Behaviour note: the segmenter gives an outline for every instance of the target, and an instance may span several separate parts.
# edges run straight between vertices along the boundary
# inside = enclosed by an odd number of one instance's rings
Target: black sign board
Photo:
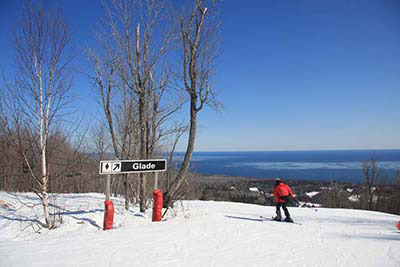
[[[99,174],[111,174],[130,173],[153,172],[161,172],[166,170],[167,165],[167,161],[164,159],[150,159],[148,160],[124,160],[102,161],[101,160],[100,165]]]

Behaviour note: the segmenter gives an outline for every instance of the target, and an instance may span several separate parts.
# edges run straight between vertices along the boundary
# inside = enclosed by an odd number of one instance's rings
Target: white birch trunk
[[[50,230],[52,227],[50,219],[48,203],[48,196],[47,192],[48,188],[48,180],[46,154],[46,146],[47,140],[48,128],[49,104],[46,108],[46,118],[44,113],[43,92],[42,69],[42,64],[40,61],[38,67],[37,61],[35,56],[35,62],[36,74],[38,79],[39,85],[39,130],[40,145],[41,161],[41,185],[42,205],[43,207],[46,226]]]

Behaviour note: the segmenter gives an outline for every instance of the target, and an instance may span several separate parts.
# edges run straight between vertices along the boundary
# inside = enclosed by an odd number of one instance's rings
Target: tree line
[[[26,1],[12,37],[14,54],[14,77],[5,79],[0,98],[0,189],[8,191],[34,191],[42,202],[46,228],[52,229],[55,225],[50,216],[49,192],[75,192],[102,191],[103,180],[98,174],[98,159],[152,159],[167,154],[170,160],[180,138],[187,137],[186,152],[181,166],[171,166],[162,179],[166,207],[170,207],[186,193],[187,176],[196,138],[198,113],[207,105],[218,108],[213,82],[214,64],[218,46],[217,1],[194,0],[175,7],[171,1],[153,0],[104,0],[102,4],[104,15],[95,33],[96,44],[85,52],[92,68],[87,75],[91,83],[104,119],[91,128],[75,118],[74,113],[84,113],[85,109],[77,106],[71,91],[75,72],[74,61],[78,55],[72,45],[72,35],[60,11]],[[151,181],[145,173],[137,175],[126,174],[112,178],[112,192],[125,195],[125,209],[133,201],[139,203],[142,212],[147,209],[152,186]],[[188,116],[188,122],[179,118],[176,112],[185,112]],[[88,151],[96,152],[91,156]]]
[[[383,169],[379,168],[379,162],[374,158],[362,161],[361,164],[363,176],[363,184],[348,186],[333,181],[327,188],[326,187],[316,199],[322,203],[327,207],[340,208],[352,208],[370,210],[385,212],[396,214],[400,214],[400,170],[397,172],[393,182],[387,178]]]

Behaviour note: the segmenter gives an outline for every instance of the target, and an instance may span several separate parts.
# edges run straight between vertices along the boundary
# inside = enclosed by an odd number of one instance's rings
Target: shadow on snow
[[[261,218],[255,218],[243,217],[233,216],[225,215],[226,218],[234,219],[243,220],[251,221],[262,222],[265,220]]]

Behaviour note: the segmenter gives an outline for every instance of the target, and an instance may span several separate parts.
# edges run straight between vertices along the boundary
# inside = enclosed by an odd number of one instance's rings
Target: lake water
[[[393,182],[395,178],[396,171],[400,169],[400,150],[331,150],[327,151],[271,151],[249,152],[194,152],[191,164],[191,170],[198,173],[207,174],[216,174],[232,176],[241,176],[263,178],[275,178],[277,177],[289,179],[320,180],[329,181],[334,180],[358,183],[363,181],[362,166],[362,161],[374,158],[380,170],[380,174],[387,180]],[[179,152],[174,155],[178,162],[182,160],[184,153]]]

